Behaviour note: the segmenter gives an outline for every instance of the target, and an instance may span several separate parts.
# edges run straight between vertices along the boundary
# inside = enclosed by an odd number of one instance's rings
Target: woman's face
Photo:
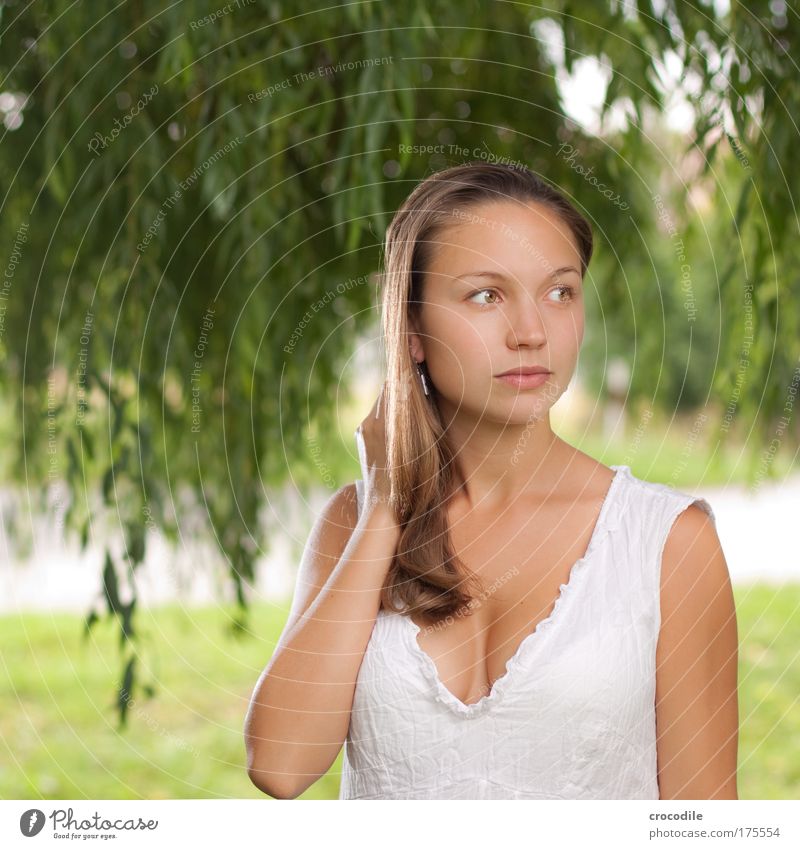
[[[425,273],[419,322],[411,325],[411,352],[417,362],[424,359],[444,415],[457,412],[505,423],[525,423],[543,417],[567,387],[575,369],[584,331],[584,309],[579,251],[568,225],[548,208],[534,202],[494,201],[454,210],[453,224],[439,234],[430,265]],[[539,386],[498,379],[500,373],[529,366],[542,366],[549,371]]]

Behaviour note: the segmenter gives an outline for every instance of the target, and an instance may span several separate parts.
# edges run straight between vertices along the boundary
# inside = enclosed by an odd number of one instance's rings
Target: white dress
[[[666,538],[677,516],[695,500],[716,521],[708,501],[663,485],[642,481],[621,464],[610,485],[585,554],[573,566],[549,616],[527,635],[488,695],[473,704],[463,703],[442,684],[433,661],[417,643],[418,626],[407,616],[380,609],[359,671],[344,755],[340,799],[658,799],[655,708],[656,648],[660,625],[660,562]],[[363,499],[363,480],[356,480],[360,508]]]

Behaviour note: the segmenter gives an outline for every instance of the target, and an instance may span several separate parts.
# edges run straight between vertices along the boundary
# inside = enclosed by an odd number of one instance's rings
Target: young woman
[[[705,500],[634,477],[627,465],[607,467],[563,441],[551,429],[549,411],[574,374],[584,332],[584,276],[593,250],[590,225],[564,196],[524,167],[471,162],[433,174],[417,186],[396,214],[386,235],[383,313],[388,378],[373,408],[356,433],[363,477],[332,496],[307,542],[289,621],[253,693],[246,725],[249,776],[272,797],[295,798],[327,771],[346,743],[340,798],[735,799],[738,737],[737,632],[732,590],[711,507]]]

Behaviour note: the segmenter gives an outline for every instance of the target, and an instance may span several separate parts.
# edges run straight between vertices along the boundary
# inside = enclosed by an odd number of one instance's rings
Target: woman
[[[565,197],[524,167],[472,162],[434,174],[418,185],[396,214],[386,235],[383,316],[388,378],[376,403],[356,433],[363,477],[333,495],[309,538],[288,623],[252,697],[246,728],[249,774],[256,785],[274,797],[295,798],[327,771],[346,743],[340,798],[737,799],[737,631],[731,584],[707,501],[633,476],[627,465],[607,467],[558,438],[551,429],[549,411],[574,374],[584,331],[583,279],[593,250],[590,226]]]

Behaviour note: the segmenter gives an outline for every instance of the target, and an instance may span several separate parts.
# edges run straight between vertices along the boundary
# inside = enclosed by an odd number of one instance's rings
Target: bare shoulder
[[[616,474],[614,469],[598,461],[584,452],[564,442],[566,447],[565,454],[564,471],[559,487],[568,499],[575,500],[594,500],[603,496],[607,491],[609,486]]]
[[[699,615],[703,614],[709,627],[723,624],[713,621],[713,616],[728,615],[727,605],[720,604],[720,598],[724,593],[726,601],[731,584],[728,568],[714,522],[705,509],[695,502],[682,511],[675,520],[664,545],[661,567],[661,584],[662,622],[671,624],[680,620],[688,624],[695,624]]]
[[[667,537],[662,555],[660,596],[661,624],[656,652],[659,783],[661,798],[737,798],[736,778],[738,734],[737,672],[738,640],[734,597],[728,568],[713,519],[696,501],[679,513]]]
[[[670,530],[665,543],[662,561],[662,584],[699,580],[706,582],[718,582],[728,577],[728,571],[715,524],[710,515],[698,502],[694,502],[679,513]]]
[[[351,533],[358,519],[358,510],[357,487],[354,482],[342,486],[332,494],[323,507],[315,527],[321,521],[326,525],[341,526],[346,527]]]
[[[314,523],[309,535],[299,569],[314,572],[329,565],[332,558],[338,561],[358,521],[358,509],[356,483],[351,483],[341,487],[328,499]]]
[[[339,488],[326,502],[315,521],[306,542],[297,573],[296,584],[290,612],[284,631],[288,632],[313,602],[340,560],[358,521],[358,507],[356,483],[350,483]]]

